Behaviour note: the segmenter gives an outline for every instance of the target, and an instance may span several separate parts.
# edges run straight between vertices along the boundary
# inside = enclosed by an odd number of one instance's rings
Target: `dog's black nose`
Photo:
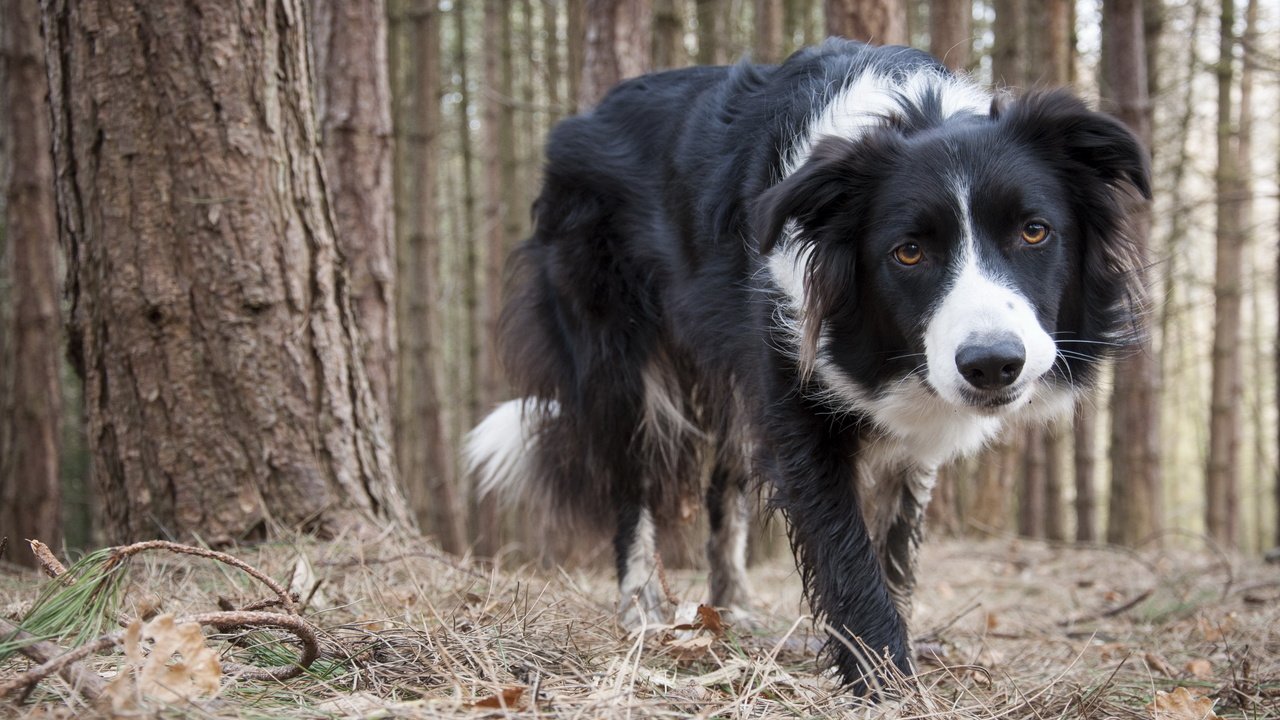
[[[995,339],[969,343],[961,347],[956,354],[955,361],[960,374],[969,384],[978,389],[989,390],[1004,388],[1012,384],[1020,374],[1025,362],[1025,348],[1018,338],[1010,336],[1002,336]]]

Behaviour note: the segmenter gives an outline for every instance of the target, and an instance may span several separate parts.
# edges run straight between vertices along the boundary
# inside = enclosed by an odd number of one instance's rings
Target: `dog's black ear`
[[[1090,110],[1083,102],[1064,89],[1029,93],[1000,116],[1016,134],[1031,144],[1056,150],[1072,165],[1072,174],[1083,172],[1110,184],[1126,183],[1147,199],[1151,198],[1150,166],[1148,153],[1139,140],[1122,122],[1108,115]]]
[[[819,225],[826,216],[842,205],[849,196],[858,144],[844,138],[828,137],[821,140],[814,148],[808,160],[787,178],[761,195],[755,209],[754,225],[760,254],[768,254],[779,241],[788,221],[793,220],[801,227],[802,233]]]

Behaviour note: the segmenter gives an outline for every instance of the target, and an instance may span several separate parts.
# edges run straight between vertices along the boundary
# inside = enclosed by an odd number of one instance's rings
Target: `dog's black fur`
[[[549,135],[544,187],[535,205],[536,229],[515,254],[500,332],[506,369],[523,400],[520,423],[477,428],[470,459],[491,488],[507,483],[543,493],[558,509],[614,532],[624,609],[642,622],[657,603],[646,570],[653,526],[661,529],[676,499],[704,491],[711,527],[712,600],[720,605],[741,601],[742,491],[755,476],[766,481],[773,506],[784,512],[811,609],[836,634],[825,651],[845,680],[862,688],[868,660],[848,647],[850,637],[910,673],[906,623],[922,514],[938,463],[980,445],[1001,425],[1049,397],[1070,396],[1093,382],[1098,361],[1132,329],[1142,259],[1122,231],[1130,188],[1149,197],[1147,163],[1139,142],[1119,124],[1060,91],[955,112],[948,94],[971,91],[922,52],[833,40],[773,65],[677,69],[624,82],[588,113],[565,120]],[[929,323],[943,312],[965,312],[960,279],[965,262],[978,283],[994,282],[1023,299],[1053,347],[1052,365],[1023,397],[1017,384],[989,389],[961,366],[966,381],[948,396],[927,366],[948,328]],[[861,102],[852,89],[873,74],[877,92],[896,98],[893,110],[838,137],[813,137],[815,120],[835,102]],[[911,419],[949,403],[959,428],[945,426],[935,448],[912,438]],[[800,284],[770,259],[790,251]],[[966,335],[955,360],[974,343]]]

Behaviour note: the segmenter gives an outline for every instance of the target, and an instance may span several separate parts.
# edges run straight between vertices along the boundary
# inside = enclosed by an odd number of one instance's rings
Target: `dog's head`
[[[1064,91],[1033,94],[989,113],[959,114],[935,123],[886,122],[853,138],[822,137],[802,165],[763,195],[757,209],[757,235],[774,277],[790,300],[799,365],[838,399],[868,408],[927,393],[933,405],[978,417],[1005,417],[1091,382],[1098,360],[1131,338],[1142,295],[1141,256],[1122,228],[1132,191],[1150,198],[1147,156],[1136,138],[1118,121],[1092,110]]]

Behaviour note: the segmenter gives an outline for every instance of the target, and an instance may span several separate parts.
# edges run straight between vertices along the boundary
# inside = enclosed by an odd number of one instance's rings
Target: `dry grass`
[[[898,700],[869,707],[852,700],[816,667],[812,651],[819,641],[799,599],[798,578],[786,557],[752,571],[760,604],[719,638],[704,630],[626,636],[612,621],[613,585],[607,572],[520,567],[505,561],[494,568],[445,556],[427,542],[320,542],[302,541],[244,549],[235,555],[302,591],[309,619],[321,629],[325,656],[306,675],[286,682],[224,680],[219,696],[187,705],[151,708],[161,716],[222,718],[313,717],[473,717],[515,715],[540,718],[663,717],[1114,718],[1150,718],[1145,707],[1156,691],[1184,687],[1214,699],[1222,717],[1280,717],[1280,573],[1275,568],[1223,558],[1208,551],[1149,549],[1133,553],[1105,548],[1059,548],[1021,541],[935,541],[926,546],[914,629],[922,649],[935,653],[936,661],[923,661],[918,682],[903,686]],[[231,569],[187,556],[153,555],[135,560],[124,613],[197,613],[215,609],[220,597],[240,607],[264,597],[263,588]],[[210,640],[229,660],[274,666],[296,653],[291,637],[257,630]],[[21,707],[0,704],[0,716],[67,716],[84,709],[62,679],[43,681]],[[11,617],[38,595],[38,578],[0,568],[0,612]],[[705,578],[697,571],[672,571],[668,583],[680,600],[695,601],[703,595]],[[29,666],[22,658],[0,663],[0,684]],[[94,667],[113,673],[119,657],[102,657]],[[1195,544],[1175,536],[1169,544]]]

